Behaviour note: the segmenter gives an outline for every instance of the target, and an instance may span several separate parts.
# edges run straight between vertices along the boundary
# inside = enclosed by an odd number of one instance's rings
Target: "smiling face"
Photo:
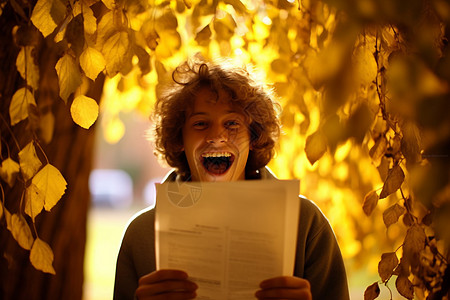
[[[250,148],[250,138],[247,124],[244,115],[235,111],[230,104],[230,96],[224,90],[219,90],[217,100],[217,95],[208,88],[204,87],[199,90],[196,96],[193,107],[186,112],[186,121],[183,128],[183,141],[185,154],[190,168],[191,176],[193,181],[233,181],[245,179],[245,168]]]

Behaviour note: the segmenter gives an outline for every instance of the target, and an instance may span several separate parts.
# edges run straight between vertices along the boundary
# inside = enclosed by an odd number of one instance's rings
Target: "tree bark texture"
[[[25,84],[16,69],[15,64],[20,42],[15,41],[12,33],[15,25],[27,32],[24,39],[33,39],[38,55],[40,74],[39,89],[34,93],[40,114],[51,109],[55,117],[55,127],[52,141],[47,146],[43,141],[38,142],[43,148],[45,155],[36,147],[39,157],[45,166],[47,157],[50,164],[58,168],[68,183],[66,192],[56,206],[49,212],[44,211],[36,217],[36,230],[34,230],[30,217],[26,216],[34,237],[38,236],[50,245],[54,253],[54,267],[57,275],[47,274],[37,270],[32,266],[29,259],[30,251],[21,248],[7,229],[4,215],[0,220],[0,298],[5,300],[14,299],[82,299],[83,272],[86,236],[87,214],[90,201],[88,185],[88,178],[91,170],[95,128],[86,130],[73,123],[70,113],[71,98],[65,103],[58,96],[58,78],[54,67],[62,52],[61,48],[53,42],[52,37],[45,39],[22,19],[12,9],[8,2],[0,18],[0,28],[2,33],[0,37],[0,103],[2,119],[0,122],[1,146],[2,160],[10,155],[18,163],[18,145],[22,148],[39,134],[33,129],[32,120],[26,119],[11,128],[9,117],[9,103],[14,92]],[[1,182],[5,194],[4,205],[12,213],[24,212],[22,194],[26,185],[23,180],[16,183],[12,189],[5,182]],[[103,76],[91,85],[87,95],[97,100],[100,99],[103,83]]]

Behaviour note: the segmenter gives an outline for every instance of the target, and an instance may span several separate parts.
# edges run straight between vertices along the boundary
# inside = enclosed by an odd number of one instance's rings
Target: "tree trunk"
[[[34,235],[48,243],[54,252],[54,267],[57,275],[47,274],[37,270],[31,264],[29,258],[30,252],[20,247],[7,229],[4,216],[0,220],[0,299],[82,299],[83,273],[86,236],[87,213],[90,201],[88,186],[88,178],[91,170],[95,128],[86,130],[74,124],[70,115],[70,98],[67,105],[58,97],[58,79],[54,66],[60,55],[60,49],[51,38],[45,40],[37,33],[34,37],[38,36],[37,50],[39,54],[40,82],[39,90],[34,94],[40,112],[50,109],[55,117],[55,128],[52,141],[47,146],[40,140],[45,156],[37,149],[39,157],[45,166],[47,156],[50,164],[58,168],[68,183],[66,192],[56,206],[49,212],[43,212],[36,217],[36,232],[29,217],[26,217]],[[20,48],[13,41],[12,29],[15,25],[32,30],[11,8],[8,1],[0,18],[0,26],[2,34],[0,38],[0,61],[1,67],[0,78],[1,114],[0,127],[2,160],[9,156],[18,162],[18,150],[14,137],[21,148],[37,136],[30,128],[30,120],[24,120],[11,128],[9,117],[9,103],[14,92],[25,84],[14,66]],[[12,213],[23,212],[22,194],[25,184],[18,181],[12,189],[2,181],[1,182],[5,195],[4,202],[6,208]],[[103,83],[103,76],[91,85],[88,95],[96,100],[100,99]]]

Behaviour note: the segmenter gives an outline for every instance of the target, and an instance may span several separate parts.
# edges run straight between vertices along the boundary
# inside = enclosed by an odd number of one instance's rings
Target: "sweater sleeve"
[[[341,253],[333,231],[328,221],[317,206],[307,199],[301,198],[301,206],[299,226],[299,232],[297,244],[297,255],[296,260],[295,275],[306,279],[310,282],[313,299],[317,300],[326,299],[349,300],[349,294],[346,273]]]
[[[116,271],[114,289],[114,300],[128,300],[135,299],[135,294],[138,284],[139,278],[155,270],[154,233],[154,210],[147,210],[138,214],[129,224],[125,232],[119,252],[116,267]]]

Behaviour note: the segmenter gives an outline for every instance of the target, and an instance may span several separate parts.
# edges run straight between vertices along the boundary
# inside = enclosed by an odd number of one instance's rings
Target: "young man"
[[[266,166],[274,154],[274,149],[280,130],[277,114],[278,106],[269,92],[244,68],[228,67],[226,63],[217,64],[192,62],[183,64],[174,71],[171,84],[159,95],[155,110],[155,141],[156,151],[174,169],[164,181],[224,181],[269,179],[276,180]],[[349,299],[346,275],[341,253],[330,225],[318,208],[310,200],[300,197],[300,214],[294,276],[281,276],[263,281],[254,296],[258,299]],[[197,286],[183,270],[156,270],[154,242],[154,209],[147,209],[140,213],[130,222],[123,239],[117,262],[114,299],[195,299]]]

